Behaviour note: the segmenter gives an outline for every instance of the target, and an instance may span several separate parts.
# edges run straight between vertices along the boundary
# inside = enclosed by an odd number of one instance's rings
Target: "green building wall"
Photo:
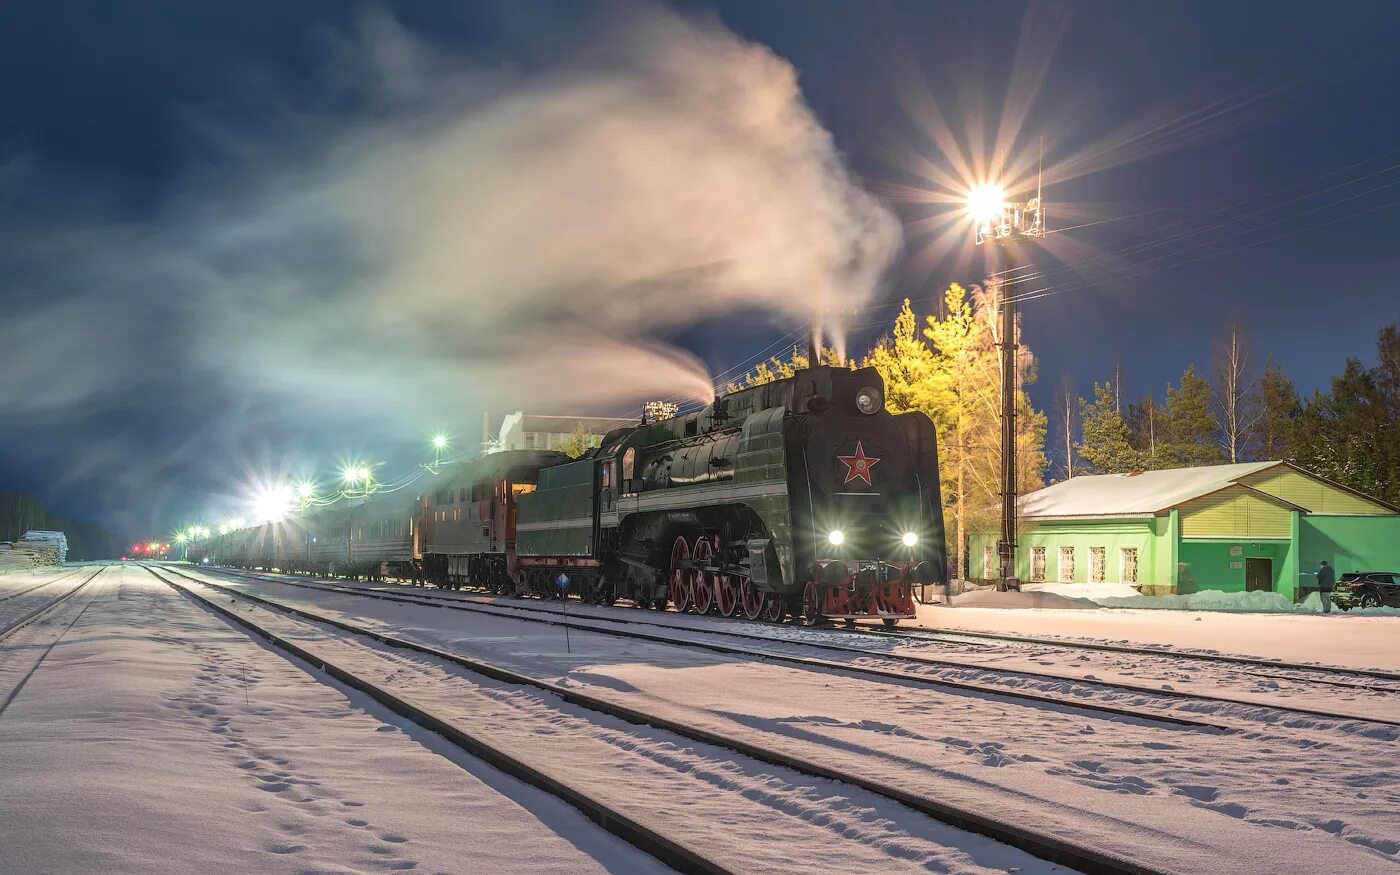
[[[1033,548],[1046,547],[1046,582],[1089,582],[1090,547],[1103,547],[1106,551],[1105,582],[1120,582],[1120,549],[1135,548],[1138,552],[1138,583],[1149,584],[1158,581],[1170,558],[1170,550],[1164,550],[1166,519],[1143,518],[1139,519],[1083,520],[1027,523],[1018,534],[1017,575],[1024,582],[1033,582],[1032,571]],[[969,538],[970,577],[993,580],[998,574],[995,557],[990,568],[986,564],[985,550],[989,547],[995,552],[998,534],[977,534]],[[1062,546],[1075,547],[1075,563],[1073,581],[1059,579],[1059,553]]]
[[[1353,571],[1400,571],[1400,514],[1368,516],[1333,516],[1303,515],[1299,523],[1300,556],[1297,573],[1315,571],[1320,561],[1325,560],[1335,567],[1338,575]],[[1302,577],[1302,585],[1312,587],[1314,578]]]
[[[1187,594],[1204,590],[1218,590],[1228,592],[1244,591],[1246,587],[1246,559],[1261,558],[1271,560],[1272,590],[1292,599],[1296,583],[1288,579],[1292,546],[1288,540],[1182,539],[1178,547],[1180,566],[1176,592]]]

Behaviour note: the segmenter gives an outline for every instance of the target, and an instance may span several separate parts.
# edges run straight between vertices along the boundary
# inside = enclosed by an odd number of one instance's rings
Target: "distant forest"
[[[28,530],[56,530],[66,533],[68,545],[68,559],[73,560],[105,559],[120,557],[124,543],[95,525],[76,522],[48,510],[40,501],[29,495],[12,491],[0,491],[0,541],[18,540]]]

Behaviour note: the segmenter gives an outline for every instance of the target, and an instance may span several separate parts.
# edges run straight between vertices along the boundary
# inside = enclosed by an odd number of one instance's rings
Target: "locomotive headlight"
[[[882,401],[881,394],[878,388],[871,386],[860,389],[856,396],[856,408],[863,414],[870,415],[879,411],[882,407]]]
[[[917,533],[912,532],[905,532],[902,537],[902,543],[907,547],[912,547],[916,545],[918,541]]]
[[[839,530],[833,530],[828,533],[828,539],[831,544],[835,546],[841,545],[845,539],[844,533]]]

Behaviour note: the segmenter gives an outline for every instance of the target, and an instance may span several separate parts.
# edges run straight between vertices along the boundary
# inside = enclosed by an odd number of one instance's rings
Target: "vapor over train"
[[[497,594],[554,597],[569,593],[599,605],[626,598],[638,606],[778,620],[792,614],[809,620],[879,618],[890,624],[914,615],[913,587],[946,582],[947,566],[934,425],[923,413],[890,414],[884,407],[883,381],[873,368],[851,370],[819,365],[788,378],[731,393],[695,413],[613,430],[596,449],[575,460],[553,451],[508,451],[462,462],[439,473],[411,502],[396,494],[374,495],[286,522],[265,524],[214,537],[208,545],[210,561],[224,565],[332,575],[405,578],[446,587],[477,586]]]

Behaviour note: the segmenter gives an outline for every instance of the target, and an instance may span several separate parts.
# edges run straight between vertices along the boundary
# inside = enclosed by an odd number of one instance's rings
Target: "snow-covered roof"
[[[1146,516],[1164,511],[1190,500],[1219,490],[1251,474],[1283,463],[1276,461],[1216,465],[1121,474],[1078,476],[1026,495],[1020,501],[1021,515],[1027,518]]]

